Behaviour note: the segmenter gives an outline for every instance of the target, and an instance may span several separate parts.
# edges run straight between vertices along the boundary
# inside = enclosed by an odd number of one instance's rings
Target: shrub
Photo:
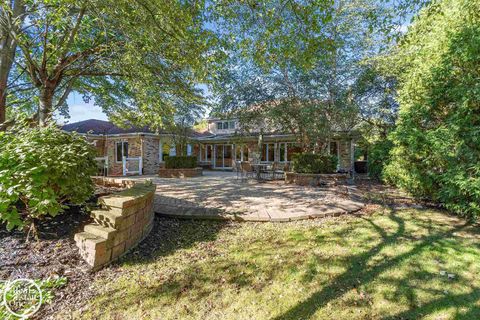
[[[90,176],[96,173],[95,150],[84,138],[76,134],[67,133],[62,131],[55,126],[51,126],[40,128],[17,127],[5,132],[0,132],[0,221],[6,222],[7,229],[21,228],[47,216],[55,216],[63,212],[67,204],[82,204],[93,194],[94,188]]]
[[[313,174],[328,173],[334,173],[336,169],[337,161],[336,157],[326,154],[297,153],[292,156],[292,171],[298,173],[309,173]]]
[[[169,169],[191,168],[193,168],[197,167],[197,158],[194,156],[167,156],[165,160],[165,167]]]
[[[368,172],[371,177],[379,179],[383,179],[383,171],[385,166],[389,160],[389,153],[393,146],[392,140],[385,139],[387,140],[378,141],[371,146],[369,150],[368,159]]]
[[[478,13],[480,0],[446,0],[434,3],[423,11],[409,30],[391,64],[399,66],[399,89],[400,114],[395,131],[390,135],[395,147],[391,151],[392,159],[385,169],[385,179],[408,191],[416,197],[423,197],[442,203],[448,209],[465,217],[476,219],[480,214],[480,93],[478,80],[480,76],[480,17]]]

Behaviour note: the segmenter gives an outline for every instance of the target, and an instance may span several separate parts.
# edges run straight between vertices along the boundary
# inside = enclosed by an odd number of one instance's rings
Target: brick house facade
[[[175,136],[168,132],[154,132],[147,128],[131,127],[127,129],[120,128],[110,122],[98,120],[88,120],[74,123],[63,126],[63,130],[83,134],[96,147],[98,159],[107,164],[104,174],[111,176],[120,176],[138,170],[139,164],[137,158],[142,158],[142,174],[148,175],[157,174],[159,169],[163,165],[165,156],[176,155]],[[206,132],[200,133],[192,131],[189,135],[187,142],[187,154],[197,156],[200,165],[214,169],[228,170],[233,168],[235,161],[251,161],[288,163],[294,153],[301,151],[293,136],[288,134],[268,133],[262,134],[261,141],[263,148],[259,149],[259,133],[239,134],[237,120],[208,119],[208,127]],[[338,157],[338,170],[345,172],[353,170],[354,156],[354,140],[355,136],[351,133],[337,132],[330,141],[328,151]],[[124,155],[129,160],[125,162],[125,172],[123,159]]]

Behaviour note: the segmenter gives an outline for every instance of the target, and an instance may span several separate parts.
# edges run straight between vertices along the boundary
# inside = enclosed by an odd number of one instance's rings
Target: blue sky
[[[92,100],[90,103],[85,103],[80,95],[73,93],[69,96],[67,101],[69,108],[70,119],[59,118],[59,122],[65,123],[66,122],[71,123],[91,119],[108,120],[106,115],[100,107],[94,105]]]
[[[80,95],[74,92],[69,97],[67,101],[69,108],[70,119],[66,119],[62,117],[57,117],[58,122],[63,123],[72,123],[90,119],[108,120],[107,115],[103,112],[101,108],[93,104],[93,100],[88,103],[85,103]],[[203,90],[204,94],[208,101],[210,98],[210,91],[208,87],[204,84],[199,84],[198,87],[199,89]]]

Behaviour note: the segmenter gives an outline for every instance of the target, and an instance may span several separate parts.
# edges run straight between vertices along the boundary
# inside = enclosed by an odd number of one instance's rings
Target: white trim
[[[114,154],[115,162],[118,163],[122,163],[122,161],[123,157],[128,156],[128,140],[122,140],[120,141],[115,141],[115,147]],[[122,159],[120,160],[117,159],[117,146],[120,142],[122,145],[121,147]],[[127,155],[124,155],[124,149],[123,144],[126,143],[127,143]]]

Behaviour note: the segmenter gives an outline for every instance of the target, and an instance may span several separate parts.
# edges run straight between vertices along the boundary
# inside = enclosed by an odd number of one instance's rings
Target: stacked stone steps
[[[86,225],[84,231],[75,235],[75,240],[82,256],[92,268],[97,269],[113,261],[135,246],[148,235],[152,228],[154,219],[153,204],[155,185],[148,183],[139,183],[128,189],[118,193],[102,197],[98,200],[102,207],[100,210],[93,210],[91,213],[95,223]]]

